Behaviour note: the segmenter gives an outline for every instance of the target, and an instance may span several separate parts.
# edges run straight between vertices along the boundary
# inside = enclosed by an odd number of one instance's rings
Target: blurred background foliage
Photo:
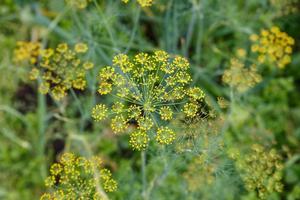
[[[227,148],[236,147],[247,157],[249,147],[255,142],[269,149],[274,147],[282,157],[283,168],[283,193],[269,195],[267,199],[282,199],[295,200],[300,198],[300,69],[299,37],[300,23],[300,2],[293,0],[204,0],[156,0],[152,7],[142,8],[134,1],[124,5],[120,0],[91,1],[85,9],[78,9],[60,0],[1,0],[0,7],[0,150],[0,199],[37,199],[45,191],[44,180],[47,175],[49,167],[63,151],[70,151],[86,156],[93,154],[103,157],[106,166],[111,169],[119,185],[118,191],[111,195],[111,199],[145,199],[141,194],[142,188],[140,172],[140,153],[132,151],[128,145],[128,135],[117,136],[112,134],[108,124],[93,123],[90,116],[91,108],[98,102],[110,102],[109,97],[100,97],[96,94],[97,74],[101,66],[110,65],[112,57],[117,53],[124,52],[131,54],[138,52],[160,49],[187,57],[191,63],[194,84],[199,86],[205,91],[210,102],[210,107],[217,113],[217,117],[212,119],[202,119],[193,126],[180,130],[181,136],[173,145],[164,148],[153,145],[147,152],[147,192],[148,199],[258,199],[255,192],[248,192],[243,183],[241,174],[227,154]],[[88,89],[83,92],[74,92],[59,103],[37,92],[37,83],[29,82],[26,68],[13,64],[13,52],[17,41],[40,41],[46,47],[51,47],[63,41],[72,44],[83,41],[89,45],[88,58],[95,62],[95,67],[88,75]],[[250,53],[250,43],[249,36],[273,25],[278,26],[295,40],[291,63],[281,70],[274,70],[274,65],[261,71],[263,81],[243,94],[231,94],[230,88],[222,83],[222,75],[229,63],[230,58],[234,57],[238,48],[243,48]],[[217,99],[220,95],[229,105],[230,109],[222,108],[217,104]]]

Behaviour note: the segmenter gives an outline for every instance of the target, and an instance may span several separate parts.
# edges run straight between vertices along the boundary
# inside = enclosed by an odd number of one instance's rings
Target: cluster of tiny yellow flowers
[[[243,155],[239,150],[234,148],[229,150],[228,153],[229,157],[235,160],[236,166],[240,173],[243,181],[247,190],[251,192],[257,192],[258,197],[262,199],[266,199],[269,195],[275,192],[282,192],[283,188],[282,179],[282,172],[283,166],[280,155],[273,149],[268,151],[260,145],[256,144],[251,146],[251,151]]]
[[[53,164],[50,169],[50,176],[46,177],[45,183],[46,187],[51,188],[51,192],[43,194],[40,199],[43,200],[51,200],[58,199],[56,200],[69,199],[89,199],[100,200],[104,199],[102,194],[99,190],[99,185],[103,188],[105,192],[114,192],[117,188],[117,183],[112,177],[111,172],[107,169],[102,167],[102,162],[101,158],[97,157],[92,157],[88,159],[84,157],[78,157],[71,153],[66,153],[62,155],[59,163]]]
[[[135,132],[131,133],[129,142],[132,148],[136,150],[140,151],[144,149],[148,146],[148,143],[150,139],[149,136],[148,136],[146,131],[140,130],[136,130]]]
[[[79,43],[74,46],[74,49],[70,49],[70,48],[66,43],[62,43],[58,45],[56,49],[49,48],[41,50],[39,43],[33,44],[26,43],[22,43],[15,51],[16,61],[20,62],[23,61],[30,62],[32,68],[29,74],[29,78],[32,80],[40,79],[39,91],[43,94],[50,93],[54,99],[59,100],[63,98],[66,94],[67,90],[72,88],[76,89],[81,90],[85,89],[86,85],[86,74],[87,70],[93,68],[94,64],[88,61],[82,61],[80,58],[88,49],[87,45],[83,43]],[[29,50],[33,50],[30,53]],[[26,47],[25,49],[24,44]]]
[[[279,28],[274,26],[269,30],[262,30],[260,35],[252,34],[250,37],[250,39],[253,43],[251,47],[252,52],[254,52],[258,54],[258,62],[263,63],[269,63],[277,65],[279,68],[283,68],[288,64],[291,62],[291,58],[292,48],[295,42],[293,38],[289,36],[285,32],[281,32]]]
[[[157,132],[156,139],[158,143],[163,144],[171,144],[175,139],[175,134],[170,128],[166,127],[159,127],[157,130]]]
[[[262,80],[262,79],[261,75],[257,72],[256,67],[255,65],[252,65],[248,68],[245,67],[244,63],[240,60],[236,58],[232,58],[230,61],[230,67],[224,71],[223,78],[222,76],[222,81],[238,91],[239,92],[243,92],[254,86]]]
[[[38,60],[38,58],[41,52],[41,44],[38,42],[34,42],[18,41],[16,47],[14,51],[14,61],[17,63],[21,63],[25,62],[27,64],[36,64]]]
[[[86,8],[91,1],[92,0],[65,0],[67,4],[78,9],[82,9]]]
[[[107,114],[108,114],[108,110],[106,106],[107,105],[101,104],[99,104],[95,106],[92,111],[92,116],[95,121],[100,121],[106,118]]]
[[[137,0],[137,1],[140,5],[142,7],[147,7],[152,6],[153,2],[153,0]],[[128,0],[122,0],[122,2],[127,3],[130,1]]]
[[[113,59],[113,65],[102,68],[99,74],[100,82],[98,92],[102,95],[111,94],[116,98],[116,102],[112,105],[110,109],[104,104],[99,104],[94,107],[92,111],[92,117],[97,121],[103,120],[108,116],[112,116],[111,123],[111,127],[114,133],[121,133],[126,131],[130,123],[136,123],[138,130],[130,134],[130,145],[136,150],[142,150],[146,148],[149,140],[154,134],[156,141],[160,144],[171,144],[175,138],[175,132],[167,126],[174,117],[175,114],[184,113],[186,117],[195,117],[205,96],[203,91],[197,87],[190,87],[189,85],[192,79],[189,73],[189,62],[185,58],[178,56],[172,56],[165,52],[159,50],[152,54],[144,53],[139,53],[132,59],[128,56],[124,54],[116,55]]]

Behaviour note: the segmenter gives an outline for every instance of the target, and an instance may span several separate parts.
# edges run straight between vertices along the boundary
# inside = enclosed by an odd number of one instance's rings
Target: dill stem
[[[46,162],[44,162],[44,158],[45,142],[46,144],[45,137],[45,127],[46,119],[45,121],[46,109],[46,100],[44,95],[39,92],[38,93],[38,116],[37,114],[38,120],[38,132],[39,136],[38,151],[38,156],[41,162],[40,171],[43,178],[45,178],[47,175]]]
[[[147,185],[146,176],[146,151],[144,150],[145,151],[141,151],[141,168],[142,184],[142,195],[144,198],[146,200],[148,199],[146,192]]]

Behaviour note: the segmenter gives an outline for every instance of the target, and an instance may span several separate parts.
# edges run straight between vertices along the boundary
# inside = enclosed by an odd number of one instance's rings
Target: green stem
[[[147,186],[146,175],[146,153],[145,151],[141,151],[141,167],[142,183],[142,195],[144,198],[145,200],[149,199],[147,197],[146,190]]]
[[[38,119],[38,132],[39,136],[38,151],[38,156],[41,161],[40,171],[43,178],[45,178],[47,175],[47,171],[45,163],[47,162],[41,162],[44,161],[44,153],[46,142],[45,135],[46,125],[45,127],[46,121],[45,117],[46,115],[46,100],[44,95],[40,93],[38,93],[38,111],[37,115]]]
[[[197,5],[198,9],[198,14],[199,22],[198,27],[199,25],[199,31],[196,43],[196,62],[197,64],[201,63],[201,59],[203,40],[204,18],[204,9],[205,1],[202,1],[200,6],[200,4]]]
[[[233,89],[234,90],[232,86],[230,86],[230,96],[231,108],[232,110],[232,106],[233,107],[235,103],[234,93]]]

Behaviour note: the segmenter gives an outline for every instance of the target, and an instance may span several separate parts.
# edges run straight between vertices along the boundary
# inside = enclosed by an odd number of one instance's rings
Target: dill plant
[[[191,198],[198,198],[179,189],[183,179],[188,183],[189,193],[200,191],[211,192],[202,188],[212,188],[219,177],[218,171],[222,155],[216,149],[221,151],[234,143],[241,144],[240,138],[248,138],[245,124],[241,123],[244,129],[233,125],[243,121],[252,122],[246,108],[248,102],[242,98],[237,100],[238,93],[243,93],[264,81],[259,64],[268,64],[283,68],[291,63],[292,47],[295,41],[276,27],[262,31],[261,35],[250,35],[253,44],[251,48],[258,63],[248,65],[249,57],[245,49],[239,48],[230,61],[230,67],[225,70],[222,80],[234,90],[228,99],[217,86],[215,92],[225,97],[216,98],[218,105],[224,113],[215,115],[214,110],[203,108],[205,94],[199,87],[191,87],[193,81],[190,74],[187,59],[179,56],[170,55],[163,51],[156,51],[152,53],[139,53],[134,56],[120,54],[114,57],[113,65],[101,68],[99,75],[98,93],[102,96],[109,95],[113,103],[111,105],[102,103],[95,106],[91,113],[94,120],[98,122],[109,119],[113,132],[118,133],[130,132],[129,145],[135,150],[142,151],[141,155],[143,198],[148,198],[157,199],[164,198],[163,194],[172,193],[170,198],[182,199],[184,194]],[[93,5],[91,0],[65,0],[68,5],[81,11],[72,12],[70,21],[64,21],[66,24],[73,20],[80,30],[72,31],[77,34],[85,31],[84,40],[94,44],[94,49],[102,64],[109,63],[112,54],[125,47],[127,52],[134,47],[136,51],[141,52],[139,45],[143,44],[143,51],[153,49],[152,45],[148,45],[148,39],[144,31],[152,25],[164,24],[159,37],[163,47],[171,52],[181,52],[198,65],[208,65],[202,70],[208,74],[210,69],[227,56],[218,41],[222,42],[226,48],[233,39],[218,40],[231,31],[230,23],[234,22],[234,26],[241,26],[244,18],[251,18],[256,24],[259,9],[251,16],[234,16],[246,11],[233,10],[242,2],[228,1],[224,7],[218,3],[206,1],[170,1],[165,5],[159,5],[158,1],[146,0],[136,0],[145,12],[140,20],[140,14],[136,14],[132,32],[126,25],[128,18],[119,10],[105,7],[118,5],[112,1]],[[77,44],[73,49],[64,43],[53,49],[43,50],[40,43],[24,42],[19,44],[15,56],[16,61],[25,65],[30,65],[32,69],[28,76],[33,80],[39,79],[40,91],[51,95],[58,100],[63,98],[73,88],[83,91],[87,89],[86,72],[93,67],[93,63],[81,60],[88,49],[85,44]],[[250,151],[240,156],[230,155],[248,191],[255,193],[254,197],[264,198],[274,191],[281,192],[281,159],[278,152],[255,145]],[[96,173],[90,173],[90,164],[94,158],[87,159],[69,154],[70,158],[74,156],[76,161],[61,161],[52,165],[49,176],[45,181],[50,188],[50,192],[43,195],[44,199],[55,197],[61,198],[62,193],[76,199],[73,185],[80,187],[78,195],[86,199],[94,197],[98,200],[93,177]],[[146,163],[145,151],[152,140],[163,146],[175,143],[176,155],[171,150],[163,148],[160,156],[150,155]],[[101,166],[100,171],[101,186],[108,192],[115,191],[116,185],[109,172]],[[69,174],[75,177],[80,173],[80,186],[69,182],[65,185],[60,184],[61,176],[66,174],[75,165],[76,171]],[[134,181],[135,176],[124,170],[119,176],[125,175],[132,182],[128,182],[131,198],[140,198],[140,193],[132,190],[138,188]],[[54,57],[64,58],[69,50],[76,55],[69,64],[73,65],[71,69],[67,69],[64,59],[55,59]],[[80,103],[77,98],[76,105],[86,109],[84,103],[95,100],[82,95]],[[90,31],[89,23],[100,23],[101,34]],[[271,87],[264,91],[271,102],[273,97],[267,93],[276,93],[278,89]],[[156,12],[150,8],[154,3],[162,8],[159,13],[166,16],[158,16]],[[181,159],[179,165],[171,165],[179,158],[189,155],[191,162]],[[58,116],[54,114],[57,119],[70,123],[69,116]],[[96,129],[94,135],[101,144],[103,138]],[[133,157],[121,166],[130,166],[135,161]],[[203,79],[202,71],[195,68],[196,75]],[[80,70],[76,68],[77,54],[80,58]],[[65,37],[67,32],[59,30],[58,35]],[[123,40],[126,34],[131,37],[129,43]],[[82,126],[79,131],[85,137],[90,137],[85,133]],[[151,174],[155,174],[152,181],[145,183]],[[256,1],[252,1],[242,9],[247,9]],[[211,51],[204,49],[205,45],[212,45]],[[214,90],[214,83],[208,82],[210,89]],[[147,164],[151,162],[156,168],[151,169]],[[185,173],[178,175],[181,168],[185,168]],[[264,24],[270,22],[266,14]],[[77,129],[75,124],[65,126]],[[264,168],[268,168],[268,173],[262,174]],[[247,30],[234,29],[234,33]],[[231,141],[224,145],[222,139]],[[238,38],[234,38],[234,43],[239,44]],[[66,72],[59,72],[61,65]],[[58,16],[52,22],[56,22],[62,16]],[[92,92],[94,96],[94,86],[90,86]],[[74,40],[75,35],[71,35],[70,41]],[[235,139],[232,132],[238,132]],[[120,16],[120,24],[115,16]],[[225,132],[228,138],[222,138]],[[227,188],[225,182],[221,187]],[[69,104],[71,112],[73,104]],[[143,25],[138,22],[148,22]],[[121,0],[127,4],[128,0]],[[121,185],[123,190],[127,186]],[[121,191],[118,195],[125,195]],[[88,20],[93,17],[93,22]],[[155,147],[150,151],[155,152]],[[220,16],[213,13],[221,13]],[[212,44],[210,40],[217,42]],[[246,111],[247,117],[243,116]],[[158,171],[163,173],[157,175]]]

